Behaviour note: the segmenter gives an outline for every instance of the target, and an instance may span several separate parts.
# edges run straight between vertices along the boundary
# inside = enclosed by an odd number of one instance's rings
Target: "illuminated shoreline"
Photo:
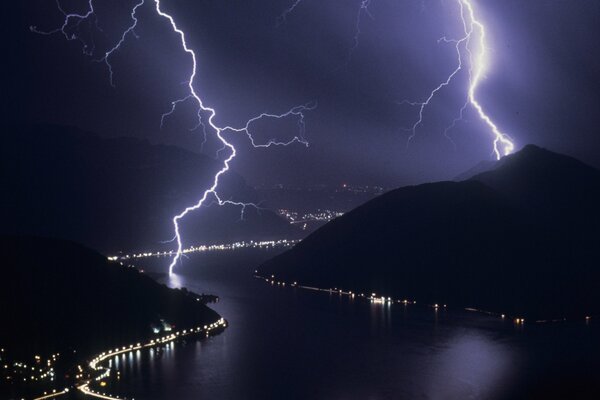
[[[418,301],[407,299],[395,299],[391,297],[377,295],[376,293],[366,294],[337,288],[322,288],[311,286],[302,285],[296,281],[292,282],[287,282],[276,278],[275,275],[266,276],[259,274],[257,270],[254,271],[254,278],[262,280],[271,285],[275,285],[283,287],[289,287],[332,294],[349,297],[351,299],[360,299],[368,301],[372,304],[379,304],[383,306],[390,306],[394,304],[400,304],[404,306],[416,305]],[[508,314],[490,311],[472,307],[460,307],[463,311],[475,312],[497,318],[503,321],[512,320],[515,326],[522,327],[526,321],[523,317],[517,316],[512,316]],[[533,323],[538,324],[563,323],[569,321],[581,321],[581,319],[569,319],[565,318],[545,319],[534,320]],[[431,308],[436,312],[440,309],[448,309],[447,304],[425,304],[425,307]],[[587,325],[592,320],[592,316],[589,315],[582,318]]]
[[[84,395],[107,400],[125,400],[126,398],[91,389],[89,386],[95,382],[102,382],[104,378],[109,378],[112,370],[110,367],[102,366],[103,362],[115,356],[143,349],[151,348],[172,342],[185,337],[193,335],[204,335],[208,336],[215,331],[225,329],[228,325],[227,321],[223,317],[210,324],[173,332],[168,335],[153,339],[145,343],[138,342],[138,343],[107,350],[97,355],[88,362],[89,368],[93,371],[100,372],[100,375],[87,380],[82,384],[73,385]],[[54,391],[50,393],[45,392],[41,395],[32,399],[34,400],[42,400],[54,398],[69,394],[69,387],[61,391]],[[80,371],[83,376],[83,369],[79,366]]]
[[[291,247],[300,242],[300,239],[282,239],[278,240],[255,241],[253,240],[247,241],[241,241],[232,243],[224,244],[202,245],[192,246],[182,250],[182,254],[186,254],[200,252],[211,252],[228,251],[248,248],[259,249],[271,249],[280,247],[285,248]],[[178,253],[174,250],[168,251],[158,251],[142,252],[129,254],[108,256],[108,261],[124,261],[133,259],[168,256],[172,256]]]
[[[139,343],[133,344],[112,350],[108,350],[97,355],[88,363],[89,367],[93,370],[102,373],[76,388],[85,395],[108,400],[122,400],[125,398],[100,392],[90,389],[90,384],[94,382],[98,382],[110,376],[111,368],[100,365],[103,361],[118,355],[142,349],[150,348],[172,342],[187,336],[205,334],[207,338],[213,330],[224,329],[228,326],[225,319],[221,318],[211,324],[174,332],[166,336],[151,340],[145,344]]]

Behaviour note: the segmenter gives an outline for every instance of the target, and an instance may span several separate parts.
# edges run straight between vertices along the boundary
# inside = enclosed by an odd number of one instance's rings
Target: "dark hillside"
[[[151,144],[145,141],[129,138],[103,139],[75,128],[45,125],[9,126],[4,128],[1,163],[4,198],[0,213],[1,225],[0,234],[29,234],[74,240],[107,253],[119,251],[172,249],[172,245],[161,244],[173,236],[172,217],[199,199],[221,165],[211,158],[169,146]],[[281,238],[294,236],[296,230],[271,211],[248,208],[244,220],[240,220],[240,209],[232,206],[214,207],[197,211],[183,221],[183,232],[187,245]],[[220,193],[224,199],[259,202],[258,194],[234,171],[223,177]]]
[[[326,288],[337,287],[354,291],[413,299],[429,304],[442,303],[463,307],[472,307],[528,318],[582,317],[600,312],[600,272],[597,261],[597,250],[600,245],[600,226],[594,204],[600,204],[600,175],[598,171],[573,159],[528,145],[520,152],[503,160],[495,169],[463,182],[442,182],[402,188],[384,194],[322,227],[294,248],[262,265],[258,271],[264,275],[275,274],[279,279]]]
[[[0,292],[0,305],[3,321],[0,330],[0,343],[15,357],[29,358],[36,354],[47,355],[74,349],[84,357],[112,347],[140,341],[153,335],[151,326],[163,319],[177,326],[190,327],[213,322],[220,318],[218,314],[197,300],[197,296],[186,291],[169,289],[134,269],[123,266],[116,262],[110,262],[102,255],[72,242],[28,237],[0,237],[0,251],[3,256],[2,269],[3,283]]]

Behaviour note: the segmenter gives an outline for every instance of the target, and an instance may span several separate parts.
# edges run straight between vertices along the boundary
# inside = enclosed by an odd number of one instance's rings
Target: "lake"
[[[169,260],[165,258],[148,259],[141,267],[172,287],[185,287],[198,293],[212,293],[220,296],[220,302],[210,305],[231,324],[223,334],[204,340],[193,340],[168,346],[161,350],[149,350],[119,357],[112,361],[120,374],[120,380],[109,392],[130,398],[154,400],[222,399],[481,399],[544,398],[598,398],[600,377],[600,326],[595,320],[541,325],[526,322],[522,327],[501,319],[450,307],[438,310],[418,305],[383,305],[333,294],[303,290],[299,288],[273,286],[251,276],[256,266],[276,253],[263,250],[238,250],[240,251],[190,255],[174,277],[156,273],[165,270]]]

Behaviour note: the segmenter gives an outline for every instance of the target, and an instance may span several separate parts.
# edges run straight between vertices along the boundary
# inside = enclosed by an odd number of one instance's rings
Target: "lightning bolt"
[[[494,136],[494,153],[498,159],[513,152],[515,147],[510,137],[502,132],[485,112],[483,108],[477,100],[476,96],[476,92],[485,70],[486,44],[485,39],[486,33],[484,25],[476,19],[475,12],[470,0],[459,0],[465,7],[461,9],[461,17],[465,25],[464,8],[466,8],[472,31],[470,32],[478,31],[478,54],[475,56],[469,46],[468,47],[474,72],[471,78],[468,93],[469,102],[475,109],[480,117],[488,126],[491,130]]]
[[[486,46],[486,32],[484,24],[476,18],[472,0],[456,0],[460,10],[460,14],[463,30],[463,36],[458,39],[440,38],[437,43],[453,44],[455,49],[457,62],[456,67],[449,73],[445,79],[432,90],[424,101],[418,102],[405,100],[399,103],[418,107],[418,117],[410,129],[411,133],[407,140],[407,146],[415,137],[418,129],[423,123],[425,110],[431,103],[438,93],[451,84],[464,68],[466,63],[462,53],[466,53],[468,61],[468,84],[466,100],[460,109],[458,115],[444,131],[443,135],[456,146],[449,133],[456,126],[458,122],[464,120],[464,114],[470,105],[490,130],[494,138],[493,143],[493,152],[497,160],[513,152],[515,147],[510,137],[501,131],[484,109],[477,99],[476,94],[485,72]],[[369,10],[370,0],[361,0],[355,20],[355,31],[353,39],[353,44],[348,50],[344,66],[347,66],[359,44],[359,40],[361,33],[361,21],[364,14],[374,19]],[[295,0],[293,4],[280,15],[277,21],[279,25],[284,22],[289,15],[303,0]],[[425,11],[425,3],[421,2],[422,10]],[[474,50],[472,45],[475,40],[477,46]]]
[[[179,35],[182,47],[192,58],[192,71],[188,81],[189,94],[198,104],[198,115],[204,112],[209,114],[207,121],[224,147],[230,150],[229,156],[224,160],[222,168],[215,175],[212,184],[195,204],[187,207],[172,219],[177,245],[177,252],[169,267],[170,274],[182,255],[183,246],[181,238],[179,222],[188,214],[200,208],[207,200],[210,195],[214,197],[219,205],[231,204],[241,206],[243,211],[248,206],[257,206],[251,203],[234,202],[229,200],[222,200],[217,193],[220,177],[229,170],[231,161],[235,158],[237,153],[235,147],[222,135],[226,131],[239,132],[245,133],[249,138],[253,147],[269,147],[274,145],[283,146],[298,142],[308,145],[302,135],[304,130],[304,112],[315,108],[317,104],[310,104],[298,106],[283,114],[262,114],[249,120],[243,128],[225,127],[219,127],[214,121],[216,114],[215,109],[204,105],[203,101],[197,93],[193,85],[197,72],[197,61],[195,52],[187,45],[185,33],[179,28],[171,15],[162,11],[160,0],[155,0],[157,14],[168,20],[174,32]],[[262,118],[272,118],[281,119],[292,115],[299,117],[299,123],[302,128],[299,135],[287,142],[279,142],[275,140],[270,140],[265,144],[257,144],[252,136],[250,129],[251,124]],[[173,103],[173,110],[177,104]]]
[[[142,0],[134,6],[131,13],[132,24],[124,31],[119,41],[110,49],[109,49],[99,61],[103,62],[106,64],[109,71],[109,78],[111,86],[115,87],[113,78],[114,74],[112,66],[109,59],[114,52],[120,49],[121,45],[125,42],[129,34],[133,34],[137,39],[138,37],[135,31],[138,21],[136,15],[137,9],[144,4],[145,0]]]
[[[276,26],[279,26],[287,21],[287,16],[295,10],[295,8],[304,0],[296,0],[279,15],[276,22]]]
[[[469,61],[468,77],[467,100],[460,109],[459,114],[445,130],[444,135],[451,140],[448,134],[464,116],[467,107],[471,106],[477,113],[480,118],[489,128],[494,138],[493,143],[493,153],[497,159],[514,152],[514,144],[509,136],[501,131],[485,111],[477,99],[476,93],[485,71],[486,47],[486,35],[485,26],[476,17],[471,0],[457,0],[460,10],[460,14],[464,35],[458,39],[449,39],[445,37],[440,38],[437,43],[453,43],[456,51],[457,64],[454,70],[449,74],[445,80],[432,90],[427,98],[422,102],[412,102],[404,100],[401,104],[408,104],[419,108],[418,118],[411,128],[411,134],[408,139],[407,144],[416,136],[417,129],[423,122],[425,109],[439,92],[451,83],[464,67],[463,50],[467,54]],[[473,40],[478,44],[475,50],[472,46]]]
[[[74,32],[70,33],[69,28],[71,25],[71,21],[74,21],[76,30],[80,28],[81,24],[87,21],[90,22],[93,18],[95,26],[98,30],[102,31],[99,27],[94,8],[93,0],[88,0],[88,10],[85,14],[72,13],[68,13],[63,9],[59,0],[56,0],[57,8],[65,17],[64,22],[62,26],[53,30],[47,31],[40,30],[34,25],[30,26],[30,30],[35,33],[45,35],[51,35],[57,33],[62,33],[68,41],[76,40],[80,40],[83,46],[82,49],[83,53],[87,55],[92,55],[95,49],[95,45],[92,40],[91,46],[87,43],[78,35]]]
[[[369,9],[372,0],[360,0],[360,4],[355,18],[354,28],[353,43],[348,49],[344,62],[339,68],[346,67],[349,63],[355,51],[359,45],[359,39],[362,32],[360,27],[363,14],[365,14],[373,20],[375,20]],[[303,0],[296,0],[278,16],[276,26],[278,27],[287,21],[287,16],[295,10]]]
[[[408,139],[408,144],[413,140],[416,135],[417,129],[423,122],[425,109],[431,102],[439,91],[450,84],[463,68],[463,62],[461,50],[461,45],[469,40],[471,32],[468,32],[465,24],[465,36],[458,40],[448,39],[444,37],[439,40],[438,43],[442,42],[449,43],[454,43],[457,57],[457,65],[453,71],[449,74],[445,80],[432,90],[424,102],[412,102],[405,100],[400,104],[408,104],[419,108],[418,118],[411,128],[411,134]],[[462,1],[461,4],[461,14],[462,12]]]
[[[304,138],[305,128],[305,112],[313,110],[317,107],[316,101],[297,106],[282,114],[263,113],[250,119],[241,127],[225,126],[221,127],[215,121],[217,113],[214,108],[206,106],[194,86],[195,79],[197,75],[197,55],[188,45],[185,33],[178,26],[173,16],[162,9],[160,0],[151,0],[158,15],[168,21],[174,33],[178,35],[182,48],[192,59],[192,69],[188,79],[185,83],[188,89],[188,95],[181,99],[173,101],[171,110],[161,115],[161,127],[164,123],[164,120],[173,113],[178,105],[186,101],[194,101],[197,105],[198,126],[205,126],[202,119],[202,114],[208,114],[206,121],[208,125],[214,132],[223,147],[217,153],[225,150],[229,150],[220,170],[215,174],[209,188],[205,190],[201,198],[194,204],[187,207],[172,218],[173,227],[175,235],[173,239],[178,246],[169,266],[169,273],[172,274],[174,268],[183,255],[183,246],[179,223],[189,214],[205,205],[209,198],[220,206],[229,205],[241,207],[241,219],[247,207],[261,208],[257,204],[222,199],[217,191],[221,177],[230,170],[230,165],[237,154],[236,148],[223,135],[227,132],[245,134],[254,148],[266,148],[274,146],[286,146],[296,143],[308,146],[308,141]],[[299,131],[293,138],[287,141],[280,141],[272,138],[265,143],[258,143],[252,135],[251,128],[254,123],[263,119],[280,119],[290,117],[297,118]],[[84,14],[66,13],[58,0],[58,7],[65,17],[64,23],[61,27],[51,31],[40,31],[34,26],[30,27],[31,31],[46,35],[62,32],[68,40],[82,40],[85,54],[92,56],[95,48],[89,49],[89,45],[75,32],[69,34],[68,29],[71,25],[71,21],[75,21],[75,26],[78,30],[82,22],[93,19],[98,30],[97,20],[92,0],[88,2],[89,10]],[[145,0],[141,0],[133,8],[131,12],[132,23],[122,34],[119,40],[113,47],[109,49],[99,61],[105,62],[109,70],[111,86],[113,84],[113,70],[110,61],[111,55],[120,48],[130,34],[136,36],[135,31],[138,21],[136,14],[138,8],[144,5]]]
[[[368,8],[372,0],[362,0],[358,10],[355,21],[355,32],[353,38],[353,45],[349,48],[347,57],[345,65],[347,65],[350,61],[354,52],[359,46],[359,39],[362,32],[360,27],[361,23],[362,15],[365,14],[373,20],[375,19]]]

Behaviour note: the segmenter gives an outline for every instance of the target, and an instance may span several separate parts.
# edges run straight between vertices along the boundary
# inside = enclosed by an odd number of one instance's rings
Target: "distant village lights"
[[[260,249],[267,249],[283,247],[283,248],[292,247],[300,241],[296,240],[280,239],[282,240],[254,241],[243,241],[226,244],[204,245],[193,246],[182,250],[182,254],[186,254],[198,252],[210,252],[234,250],[247,248]],[[109,256],[107,257],[109,261],[124,261],[134,259],[153,257],[172,256],[176,255],[176,251],[172,250],[170,251],[162,251],[146,252],[113,256]]]
[[[359,297],[368,300],[373,304],[377,304],[389,306],[395,303],[404,305],[405,306],[418,304],[415,300],[401,299],[403,300],[397,300],[390,297],[381,296],[371,292],[370,296],[360,292]],[[301,285],[296,281],[292,281],[291,286],[303,289],[347,296],[353,299],[357,296],[353,291],[347,291],[337,288],[323,288]],[[273,273],[268,277],[260,275],[256,269],[253,274],[255,278],[263,280],[272,285],[285,286],[287,282],[276,278]],[[508,315],[470,307],[467,307],[463,310],[485,314],[505,320]],[[558,318],[560,319],[542,320],[536,320],[535,323],[540,324],[562,322],[568,321],[566,318]],[[428,306],[437,311],[440,309],[446,309],[448,305],[435,303]],[[515,325],[521,326],[525,324],[525,319],[521,317],[512,318]],[[586,324],[593,318],[589,315],[584,317]]]

